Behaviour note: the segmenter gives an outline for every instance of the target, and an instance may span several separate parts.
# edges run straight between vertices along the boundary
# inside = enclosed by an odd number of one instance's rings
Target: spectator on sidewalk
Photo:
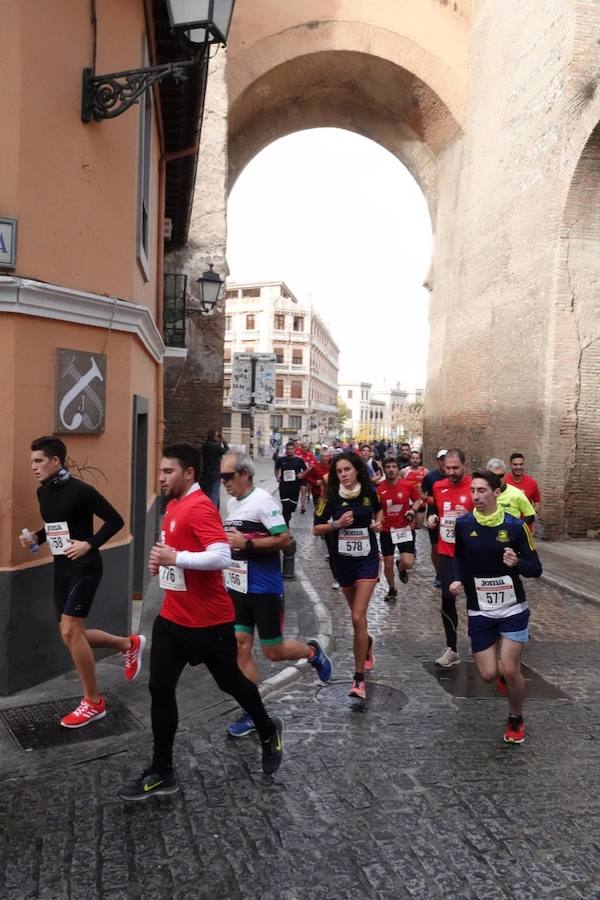
[[[202,459],[202,475],[201,482],[203,490],[209,497],[218,510],[220,506],[220,489],[221,485],[220,468],[221,459],[228,450],[228,445],[223,439],[221,433],[211,429],[207,433],[207,437],[201,449]]]

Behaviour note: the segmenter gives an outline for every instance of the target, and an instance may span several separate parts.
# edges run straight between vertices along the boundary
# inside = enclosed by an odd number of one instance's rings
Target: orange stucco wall
[[[80,120],[82,68],[93,65],[93,37],[88,0],[55,0],[51,3],[4,4],[0,37],[0,76],[4,97],[0,102],[0,147],[4,173],[0,183],[0,214],[20,219],[16,274],[146,304],[154,311],[156,294],[158,168],[159,142],[154,132],[151,193],[150,280],[146,281],[136,260],[139,110],[136,106],[115,120],[84,124]],[[103,0],[97,4],[97,72],[102,73],[136,67],[141,64],[143,35],[146,29],[142,1]]]

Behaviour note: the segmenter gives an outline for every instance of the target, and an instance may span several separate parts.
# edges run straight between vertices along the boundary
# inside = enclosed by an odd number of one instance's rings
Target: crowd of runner
[[[292,640],[284,637],[281,553],[290,547],[290,522],[297,508],[302,515],[313,500],[313,534],[320,537],[334,579],[332,587],[343,592],[352,619],[354,670],[349,695],[363,703],[368,699],[366,676],[375,666],[374,640],[368,629],[367,611],[379,578],[387,583],[386,604],[398,599],[396,580],[406,586],[416,558],[416,532],[428,529],[435,587],[439,589],[445,647],[435,664],[445,668],[459,664],[457,597],[465,593],[470,651],[480,676],[508,697],[509,712],[503,735],[507,744],[524,742],[522,651],[528,640],[529,609],[521,579],[542,574],[533,537],[541,500],[536,480],[526,473],[523,453],[513,452],[507,465],[497,457],[468,475],[462,449],[439,449],[432,470],[424,468],[421,451],[408,445],[336,443],[315,447],[291,441],[273,457],[280,505],[268,491],[254,485],[255,462],[241,450],[221,447],[220,480],[230,498],[222,520],[215,491],[211,498],[198,485],[202,461],[199,451],[185,443],[165,447],[159,470],[160,487],[168,500],[160,534],[148,561],[151,575],[158,576],[164,598],[152,630],[149,685],[154,750],[150,765],[120,792],[127,801],[174,793],[179,787],[173,764],[173,746],[178,723],[176,687],[185,666],[204,663],[219,687],[238,701],[241,715],[226,730],[235,739],[256,731],[260,740],[263,772],[271,776],[282,763],[283,721],[267,712],[260,696],[253,647],[256,630],[263,654],[271,661],[307,661],[322,682],[330,681],[334,667],[317,640]],[[80,677],[83,697],[79,707],[60,720],[65,728],[81,728],[107,715],[106,704],[97,687],[93,647],[103,647],[122,652],[126,680],[139,676],[146,640],[143,635],[116,636],[85,625],[102,574],[101,547],[124,526],[122,517],[96,489],[72,477],[66,465],[66,446],[55,436],[44,436],[31,443],[31,466],[37,480],[42,527],[35,531],[23,528],[20,544],[34,553],[46,540],[54,557],[54,596],[60,633]],[[94,515],[103,523],[94,533]]]

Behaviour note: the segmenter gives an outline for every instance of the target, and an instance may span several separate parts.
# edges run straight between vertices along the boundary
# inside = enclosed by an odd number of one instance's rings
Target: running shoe
[[[400,581],[405,584],[408,583],[408,573],[406,570],[402,569],[401,564],[399,560],[397,560],[396,565]]]
[[[102,697],[97,704],[88,699],[84,698],[76,709],[61,720],[60,724],[64,727],[73,729],[83,727],[106,716],[106,711],[105,702]]]
[[[388,602],[392,602],[396,600],[397,600],[397,590],[395,589],[389,589],[386,595],[385,595],[383,599]]]
[[[352,683],[352,686],[349,692],[349,696],[362,700],[366,700],[366,688],[364,680],[359,681],[354,679]]]
[[[460,658],[459,654],[447,647],[446,649],[439,658],[435,660],[436,665],[443,667],[450,667],[459,663],[460,663]]]
[[[235,721],[227,726],[227,732],[231,737],[240,738],[257,730],[253,721],[249,714],[245,713]]]
[[[145,636],[141,635],[133,635],[130,637],[131,643],[130,648],[121,654],[124,659],[124,672],[126,680],[131,681],[136,679],[140,672],[142,667],[142,658],[146,642]]]
[[[271,718],[275,726],[274,734],[266,740],[261,741],[262,747],[262,770],[265,775],[271,775],[275,773],[280,766],[282,761],[283,747],[282,734],[283,736],[283,720],[278,716],[272,716]]]
[[[369,635],[369,640],[368,651],[364,666],[365,673],[374,670],[375,660],[373,652],[373,646],[374,642],[373,637]]]
[[[309,664],[315,668],[321,681],[324,682],[328,682],[331,677],[333,668],[330,658],[325,654],[320,645],[316,640],[308,640],[307,644],[315,649],[315,654],[312,658],[308,660]]]
[[[340,589],[340,585],[338,581],[336,580],[331,584],[332,589],[336,590]]]
[[[523,718],[515,719],[515,717],[510,717],[508,718],[504,732],[504,742],[511,744],[521,744],[524,742],[526,734],[525,724]]]
[[[165,774],[160,774],[147,769],[142,773],[140,777],[122,786],[119,792],[121,798],[128,801],[141,801],[149,799],[152,796],[165,796],[175,794],[180,788],[177,779],[173,770]]]
[[[432,583],[435,588],[441,588],[442,584],[441,585],[441,580],[437,577],[435,578],[434,578]]]
[[[508,690],[506,682],[503,676],[498,676],[496,679],[496,688],[498,692],[505,696],[508,696]]]

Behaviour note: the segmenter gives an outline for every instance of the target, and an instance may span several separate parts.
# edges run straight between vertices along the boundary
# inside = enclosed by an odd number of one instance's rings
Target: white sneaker
[[[340,587],[340,585],[338,581],[334,581],[331,586],[333,588],[331,589],[338,590]]]
[[[436,665],[443,667],[449,667],[460,663],[460,657],[458,653],[454,651],[449,648],[446,648],[442,655],[435,661]]]

